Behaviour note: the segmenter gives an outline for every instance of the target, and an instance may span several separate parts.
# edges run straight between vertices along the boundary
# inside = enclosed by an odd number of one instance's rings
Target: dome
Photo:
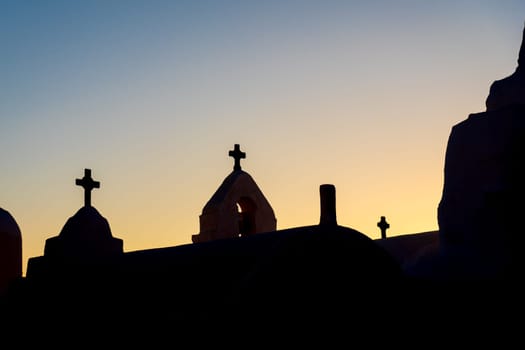
[[[108,222],[94,207],[88,206],[84,206],[77,211],[73,216],[68,219],[58,236],[47,239],[44,252],[44,256],[55,256],[68,257],[77,259],[90,258],[120,254],[123,252],[123,241],[112,236],[111,230]]]
[[[12,237],[21,237],[21,233],[18,225],[15,220],[9,212],[1,208],[0,209],[0,234],[3,235],[8,235]]]
[[[8,288],[11,282],[22,276],[22,247],[21,232],[18,225],[15,220],[9,212],[1,208],[0,209],[0,295],[4,293]]]
[[[112,237],[111,230],[108,221],[100,214],[96,208],[90,206],[90,207],[85,206],[79,209],[73,216],[69,218],[58,236],[65,237],[74,237],[78,239],[83,239],[94,240],[108,238]]]

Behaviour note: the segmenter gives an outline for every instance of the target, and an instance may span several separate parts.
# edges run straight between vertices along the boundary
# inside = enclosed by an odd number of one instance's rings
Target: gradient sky
[[[248,155],[240,164],[253,176],[275,211],[278,229],[319,223],[319,184],[330,183],[336,185],[338,223],[377,239],[381,235],[376,225],[382,214],[390,223],[389,236],[438,229],[436,213],[442,190],[445,149],[451,128],[471,113],[482,112],[491,82],[511,74],[516,67],[525,16],[525,1],[449,1],[286,1],[160,1],[154,0],[48,1],[0,0],[0,206],[14,216],[22,230],[24,274],[28,257],[42,255],[46,239],[57,235],[65,223],[83,204],[83,190],[74,183],[88,167],[102,186],[92,192],[93,205],[108,219],[114,236],[124,240],[124,251],[170,246],[191,243],[191,235],[199,232],[200,211],[234,166],[228,152],[237,142]]]

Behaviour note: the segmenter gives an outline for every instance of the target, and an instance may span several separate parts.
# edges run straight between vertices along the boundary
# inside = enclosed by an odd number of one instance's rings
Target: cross
[[[240,146],[239,144],[235,144],[234,146],[234,150],[230,150],[229,152],[229,156],[234,158],[235,161],[234,166],[234,171],[239,170],[241,170],[240,161],[240,159],[246,158],[246,153],[241,151],[240,150]]]
[[[100,182],[96,181],[93,180],[91,176],[91,169],[84,169],[84,177],[81,179],[76,179],[76,185],[83,187],[85,191],[84,194],[84,206],[86,207],[90,207],[91,205],[91,190],[95,188],[99,188],[100,186]]]
[[[381,218],[377,225],[380,228],[381,232],[381,238],[384,239],[386,238],[386,230],[390,227],[389,223],[386,222],[385,216],[381,216]]]

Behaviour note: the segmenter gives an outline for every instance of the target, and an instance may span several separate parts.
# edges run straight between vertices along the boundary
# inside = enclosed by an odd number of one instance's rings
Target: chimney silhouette
[[[320,187],[320,225],[337,225],[336,212],[335,186],[330,184],[321,184]]]

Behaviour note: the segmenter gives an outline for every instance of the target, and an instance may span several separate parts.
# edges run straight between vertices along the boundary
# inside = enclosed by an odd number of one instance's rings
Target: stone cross
[[[387,223],[385,216],[381,216],[381,218],[377,225],[380,228],[381,232],[381,238],[384,239],[386,238],[386,230],[390,227],[389,223]]]
[[[100,182],[96,181],[93,180],[91,176],[91,169],[85,169],[84,172],[84,177],[81,179],[76,179],[76,185],[83,187],[85,191],[84,194],[84,206],[86,207],[90,207],[91,205],[91,193],[92,189],[101,187],[100,186]]]
[[[240,159],[246,158],[246,153],[241,151],[240,150],[240,146],[239,144],[235,144],[234,146],[234,150],[230,150],[229,152],[229,156],[234,158],[235,161],[234,166],[234,171],[239,170],[241,170],[240,161]]]

